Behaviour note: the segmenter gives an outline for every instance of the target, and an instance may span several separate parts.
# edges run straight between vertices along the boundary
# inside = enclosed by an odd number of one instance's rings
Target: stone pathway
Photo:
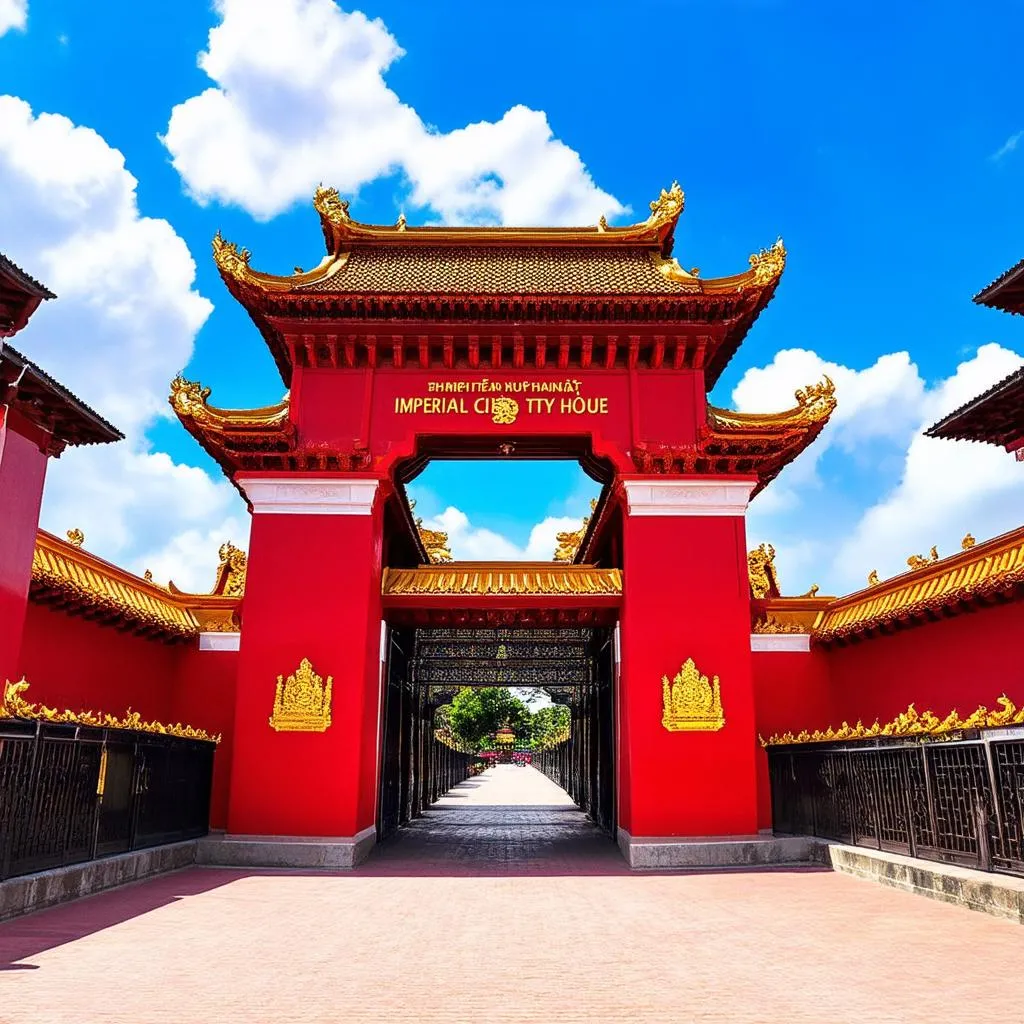
[[[235,1024],[336,1024],[349,1021],[484,1022],[491,1024],[612,1021],[719,1024],[912,1024],[916,1022],[1010,1022],[1021,1016],[1012,983],[1024,961],[1024,930],[1018,925],[822,870],[685,874],[628,873],[613,846],[548,781],[530,768],[501,767],[463,784],[355,872],[333,875],[194,868],[0,925],[0,1021],[4,1024]]]

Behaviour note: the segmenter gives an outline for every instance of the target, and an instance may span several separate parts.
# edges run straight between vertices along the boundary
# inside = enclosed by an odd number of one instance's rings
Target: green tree
[[[544,749],[554,745],[568,738],[571,718],[569,708],[563,705],[552,705],[538,709],[531,717],[531,731],[533,746],[538,749]]]
[[[507,724],[520,736],[525,738],[530,732],[530,712],[526,704],[504,687],[463,687],[443,714],[456,738],[469,746],[480,748],[489,746],[491,734]]]

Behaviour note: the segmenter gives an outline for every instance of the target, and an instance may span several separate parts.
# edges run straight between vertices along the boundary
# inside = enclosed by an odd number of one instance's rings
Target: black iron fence
[[[1024,728],[965,734],[958,739],[887,740],[768,747],[774,829],[775,833],[806,834],[851,844],[998,872],[1024,875]]]
[[[14,720],[0,720],[0,879],[200,836],[208,831],[214,743],[154,734]]]

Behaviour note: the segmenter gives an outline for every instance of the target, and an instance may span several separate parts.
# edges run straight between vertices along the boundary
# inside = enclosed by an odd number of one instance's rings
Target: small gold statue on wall
[[[712,682],[698,670],[691,657],[684,664],[671,683],[667,676],[663,676],[663,727],[669,731],[719,731],[725,723],[720,694],[719,676],[714,676]]]
[[[325,681],[314,671],[309,659],[303,658],[296,672],[285,678],[278,675],[273,711],[268,724],[277,731],[297,731],[324,732],[331,724],[331,701],[333,678],[329,675]]]

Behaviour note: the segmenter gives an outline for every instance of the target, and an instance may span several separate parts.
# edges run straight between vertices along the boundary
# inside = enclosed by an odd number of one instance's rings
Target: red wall
[[[31,566],[38,524],[47,461],[47,457],[34,442],[16,431],[14,417],[5,418],[5,410],[0,406],[0,685],[6,678],[18,678],[17,669],[26,602],[31,579]]]
[[[868,725],[877,717],[883,724],[914,703],[917,711],[931,710],[942,718],[955,707],[963,717],[982,704],[993,709],[997,697],[1005,693],[1019,705],[1024,704],[1024,663],[1020,644],[1024,633],[1024,602],[995,606],[848,645],[831,647],[826,653],[832,708],[831,720],[819,726],[862,720]],[[813,728],[820,724],[804,715],[793,724]]]
[[[815,649],[809,652],[754,652],[752,656],[755,699],[755,718],[758,735],[763,738],[790,730],[797,731],[807,723],[829,723],[833,718],[827,661],[823,651]],[[760,745],[757,758],[758,786],[758,828],[765,829],[771,828],[771,805],[766,754]]]
[[[211,827],[224,827],[226,821],[234,712],[237,652],[199,652],[197,639],[175,644],[142,637],[31,601],[28,605],[18,676],[24,676],[30,684],[28,699],[61,709],[90,710],[122,715],[131,707],[145,719],[170,724],[182,723],[224,735],[215,758],[211,814]]]

